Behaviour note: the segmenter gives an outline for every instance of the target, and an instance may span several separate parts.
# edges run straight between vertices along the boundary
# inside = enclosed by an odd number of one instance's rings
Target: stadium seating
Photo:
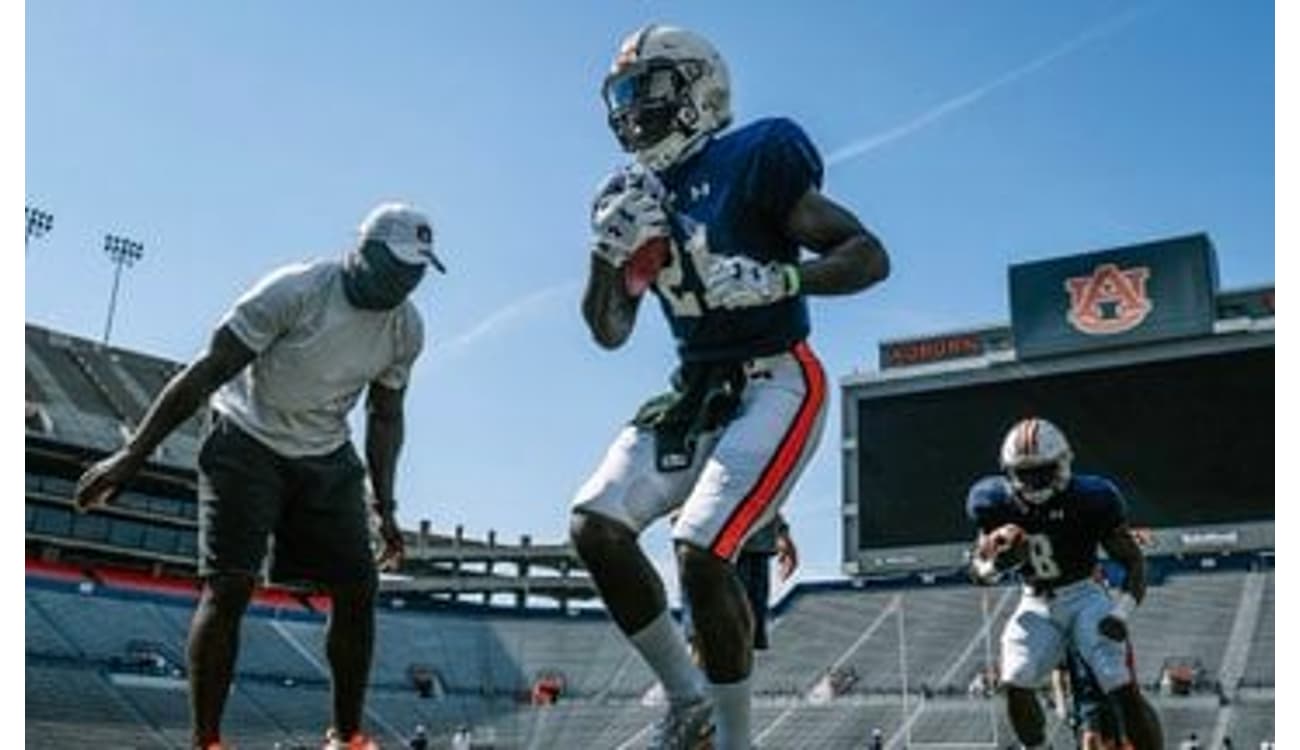
[[[1217,674],[1241,597],[1242,586],[1245,574],[1237,572],[1172,576],[1164,585],[1152,589],[1147,602],[1135,612],[1131,626],[1132,639],[1136,653],[1139,678],[1144,684],[1157,683],[1165,657],[1188,658],[1200,660],[1211,680]]]
[[[1259,685],[1273,685],[1275,677],[1275,587],[1274,574],[1270,572],[1266,576],[1260,614],[1252,641],[1252,646],[1247,663],[1243,681],[1248,684]]]
[[[984,662],[983,595],[995,636],[1018,594],[1013,588],[977,589],[966,585],[898,589],[815,588],[797,594],[782,610],[772,630],[773,648],[756,659],[754,728],[763,748],[863,746],[875,726],[891,736],[905,727],[916,744],[982,743],[1009,736],[998,702],[963,695],[972,673]],[[502,747],[615,747],[639,735],[661,709],[640,701],[655,680],[605,617],[531,613],[524,615],[462,610],[429,612],[380,611],[379,643],[368,706],[368,724],[391,742],[423,723],[436,741],[444,744],[458,725],[473,727],[475,737]],[[133,679],[127,653],[131,643],[156,642],[169,658],[181,662],[192,601],[173,596],[123,595],[103,586],[89,595],[69,586],[29,585],[26,594],[26,623],[28,730],[36,747],[62,747],[73,741],[69,723],[115,747],[180,747],[189,723],[184,690],[175,679]],[[329,719],[323,617],[300,613],[284,616],[265,608],[253,610],[243,625],[239,669],[227,716],[230,737],[246,747],[267,747],[276,740],[309,744],[317,740]],[[1156,588],[1133,624],[1145,680],[1152,681],[1166,657],[1197,657],[1212,670],[1231,629],[1245,573],[1177,574]],[[1237,741],[1272,737],[1273,574],[1268,572],[1245,682],[1267,686],[1228,706],[1227,731]],[[1171,738],[1212,735],[1221,708],[1212,694],[1154,698]],[[808,699],[813,686],[836,664],[857,669],[858,681],[847,694],[819,702]],[[525,699],[533,678],[553,672],[565,677],[565,691],[555,706],[530,707]],[[436,671],[448,693],[421,699],[411,684],[407,669],[415,662]],[[904,711],[898,667],[900,607],[906,638],[910,706]],[[919,695],[922,683],[938,694],[926,701]],[[65,699],[75,685],[79,700]]]

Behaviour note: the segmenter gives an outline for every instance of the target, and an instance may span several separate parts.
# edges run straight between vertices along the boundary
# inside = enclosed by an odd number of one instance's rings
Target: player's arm
[[[215,390],[238,373],[254,359],[255,353],[226,326],[222,325],[214,334],[207,350],[170,380],[147,411],[140,424],[121,449],[93,466],[82,475],[75,490],[74,501],[78,509],[85,510],[108,502],[121,492],[123,484],[139,470],[157,447],[175,428],[192,415]]]
[[[994,557],[985,552],[991,547],[989,537],[984,531],[980,530],[970,552],[970,562],[967,572],[973,582],[982,585],[990,585],[996,582],[1000,576],[1000,572],[997,570]]]
[[[628,165],[607,176],[598,187],[591,211],[591,265],[582,303],[583,317],[599,345],[607,349],[617,348],[625,342],[633,329],[640,298],[649,282],[645,279],[633,289],[629,284],[642,252],[660,248],[666,251],[670,235],[670,224],[665,204],[666,197],[663,186],[652,172],[636,165]]]
[[[782,515],[778,514],[775,521],[776,525],[775,532],[776,555],[778,566],[779,580],[783,582],[789,579],[799,564],[798,550],[790,530],[790,526]]]
[[[1145,556],[1127,524],[1121,524],[1101,539],[1101,545],[1109,557],[1125,569],[1125,576],[1121,589],[1132,597],[1135,605],[1141,603],[1145,595],[1147,586],[1146,575]]]
[[[633,296],[627,290],[622,269],[611,264],[599,255],[593,254],[587,283],[582,302],[582,314],[594,338],[601,347],[608,349],[618,348],[627,340],[633,329],[640,300],[640,296]]]
[[[386,546],[380,560],[383,566],[395,568],[400,565],[404,545],[395,517],[395,478],[397,462],[404,438],[404,389],[395,389],[374,381],[367,391],[365,453],[375,504],[374,509],[380,520],[380,532]]]
[[[861,291],[887,278],[890,271],[889,256],[879,239],[864,226],[853,213],[825,196],[816,187],[810,187],[795,204],[786,222],[786,232],[789,237],[819,256],[801,263],[796,267],[798,291],[808,295],[840,295]]]
[[[784,213],[784,231],[790,239],[819,256],[799,263],[763,263],[741,256],[716,258],[706,274],[706,302],[712,307],[731,309],[768,305],[796,295],[844,295],[864,290],[887,277],[890,269],[889,258],[880,241],[849,211],[823,195],[814,184],[799,194],[789,211]]]
[[[1145,596],[1146,588],[1145,558],[1126,523],[1121,523],[1101,539],[1101,545],[1108,555],[1126,571],[1120,594],[1110,612],[1099,621],[1098,628],[1102,634],[1114,640],[1122,641],[1128,638],[1128,618]]]

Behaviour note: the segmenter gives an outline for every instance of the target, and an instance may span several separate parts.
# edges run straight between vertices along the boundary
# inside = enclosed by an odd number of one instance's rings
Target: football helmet
[[[1000,463],[1017,495],[1028,503],[1041,504],[1066,487],[1070,480],[1073,455],[1064,433],[1048,420],[1037,418],[1030,418],[1019,421],[1008,433],[1001,444]]]
[[[608,111],[608,121],[622,148],[651,170],[661,171],[693,154],[706,143],[711,134],[727,126],[731,122],[730,81],[727,66],[712,44],[697,34],[677,27],[650,24],[629,35],[623,42],[602,87],[602,96]]]

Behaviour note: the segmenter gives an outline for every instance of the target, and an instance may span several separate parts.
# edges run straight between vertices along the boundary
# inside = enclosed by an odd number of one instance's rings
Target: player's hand
[[[736,309],[769,305],[797,294],[799,289],[798,267],[788,264],[774,263],[764,264],[744,256],[714,257],[706,273],[705,284],[705,301],[711,308]]]
[[[666,191],[654,173],[637,164],[622,168],[606,178],[599,188],[592,209],[591,222],[593,235],[591,251],[614,267],[621,267],[637,250],[650,241],[670,237],[670,225],[665,207]]]
[[[1009,523],[999,527],[986,534],[981,533],[976,545],[971,573],[976,582],[986,584],[994,582],[1005,573],[1020,567],[1028,560],[1028,539],[1024,529],[1017,525]]]
[[[787,531],[779,531],[776,537],[776,556],[778,568],[778,581],[783,582],[789,579],[799,565],[798,551],[793,539]]]
[[[82,513],[110,502],[122,492],[124,484],[136,474],[144,462],[143,458],[124,448],[94,464],[82,474],[77,483],[73,497],[75,509]]]
[[[1027,536],[1023,528],[1016,524],[1009,523],[1000,526],[981,538],[979,552],[982,557],[993,559],[1015,552],[1023,548],[1027,548]]]
[[[379,533],[382,543],[382,547],[377,558],[377,564],[381,572],[392,572],[397,570],[401,567],[404,557],[404,538],[392,512],[379,512]]]
[[[1111,611],[1098,622],[1098,630],[1104,636],[1116,641],[1125,641],[1128,637],[1128,618],[1137,604],[1133,596],[1126,592],[1119,596]]]

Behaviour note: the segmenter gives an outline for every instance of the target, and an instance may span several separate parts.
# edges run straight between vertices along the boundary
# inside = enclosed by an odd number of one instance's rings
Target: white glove
[[[665,207],[666,191],[653,173],[638,164],[621,168],[602,183],[592,207],[592,252],[616,267],[622,266],[638,248],[651,240],[670,236],[670,227]]]
[[[707,272],[705,298],[707,304],[712,308],[735,309],[769,305],[799,293],[799,276],[797,267],[790,264],[775,263],[763,264],[745,256],[728,256],[714,258]]]

